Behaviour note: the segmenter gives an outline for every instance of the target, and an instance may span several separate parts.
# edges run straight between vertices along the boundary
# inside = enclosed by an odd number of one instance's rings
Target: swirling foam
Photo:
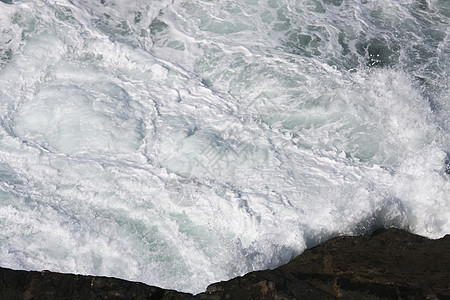
[[[0,110],[1,118],[0,139],[0,266],[114,276],[190,292],[203,291],[207,284],[255,270],[276,267],[307,248],[337,234],[361,234],[382,226],[398,226],[435,239],[450,232],[450,184],[445,165],[450,147],[449,129],[449,6],[443,1],[420,2],[403,0],[388,6],[366,1],[215,1],[82,1],[24,2],[0,3]]]

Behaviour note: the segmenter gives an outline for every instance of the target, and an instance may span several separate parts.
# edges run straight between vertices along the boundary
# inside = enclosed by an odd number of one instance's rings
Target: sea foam
[[[250,271],[278,267],[306,249],[338,234],[364,234],[380,227],[397,226],[434,239],[450,233],[450,184],[446,164],[449,148],[449,7],[445,1],[393,1],[389,6],[377,1],[196,1],[21,1],[0,1],[0,225],[0,264],[5,267],[113,276],[193,293],[203,291],[209,283],[224,280]]]

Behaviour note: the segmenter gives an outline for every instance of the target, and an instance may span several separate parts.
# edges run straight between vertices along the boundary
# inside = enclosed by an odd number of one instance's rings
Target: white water
[[[397,226],[434,239],[450,233],[450,181],[446,171],[450,146],[450,89],[448,73],[450,66],[450,5],[445,0],[411,1],[292,0],[140,1],[111,0],[97,1],[25,1],[0,1],[0,265],[4,267],[114,276],[194,293],[203,291],[209,283],[230,278],[254,270],[277,267],[309,247],[338,234],[363,234],[379,227]]]

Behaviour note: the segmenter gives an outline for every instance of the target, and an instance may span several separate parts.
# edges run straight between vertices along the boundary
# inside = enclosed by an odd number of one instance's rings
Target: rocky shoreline
[[[136,299],[256,299],[260,300],[281,299],[450,299],[450,234],[438,240],[432,240],[397,229],[392,228],[375,231],[371,236],[345,237],[336,237],[306,251],[287,264],[273,270],[252,272],[244,276],[235,278],[228,281],[211,284],[206,291],[197,295],[193,295],[114,278],[57,273],[46,271],[22,271],[0,268],[0,299]]]

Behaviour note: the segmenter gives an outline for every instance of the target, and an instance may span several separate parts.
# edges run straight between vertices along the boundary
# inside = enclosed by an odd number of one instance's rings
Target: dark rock
[[[450,234],[439,240],[431,240],[396,229],[376,231],[372,236],[346,237],[337,237],[306,251],[289,263],[274,270],[254,272],[227,282],[213,284],[207,290],[221,295],[220,299],[275,299],[274,295],[283,299],[334,299],[338,298],[347,299],[450,299]],[[252,292],[258,284],[264,286],[269,286],[270,282],[272,289],[264,288],[265,293],[256,298],[252,297]]]
[[[146,285],[142,283],[134,282],[113,278],[94,276],[88,276],[68,274],[64,274],[47,271],[38,272],[36,271],[18,271],[4,268],[0,268],[0,299],[5,300],[22,299],[26,300],[37,299],[105,299],[113,300],[130,299],[140,300],[147,299],[193,299],[192,295]]]
[[[0,299],[256,299],[260,300],[271,299],[428,299],[450,299],[450,234],[438,240],[432,240],[397,229],[378,230],[371,236],[347,237],[337,237],[306,251],[289,263],[274,270],[258,271],[224,282],[215,283],[209,286],[205,292],[194,296],[192,295],[113,278],[64,274],[49,272],[17,271],[0,268]]]

